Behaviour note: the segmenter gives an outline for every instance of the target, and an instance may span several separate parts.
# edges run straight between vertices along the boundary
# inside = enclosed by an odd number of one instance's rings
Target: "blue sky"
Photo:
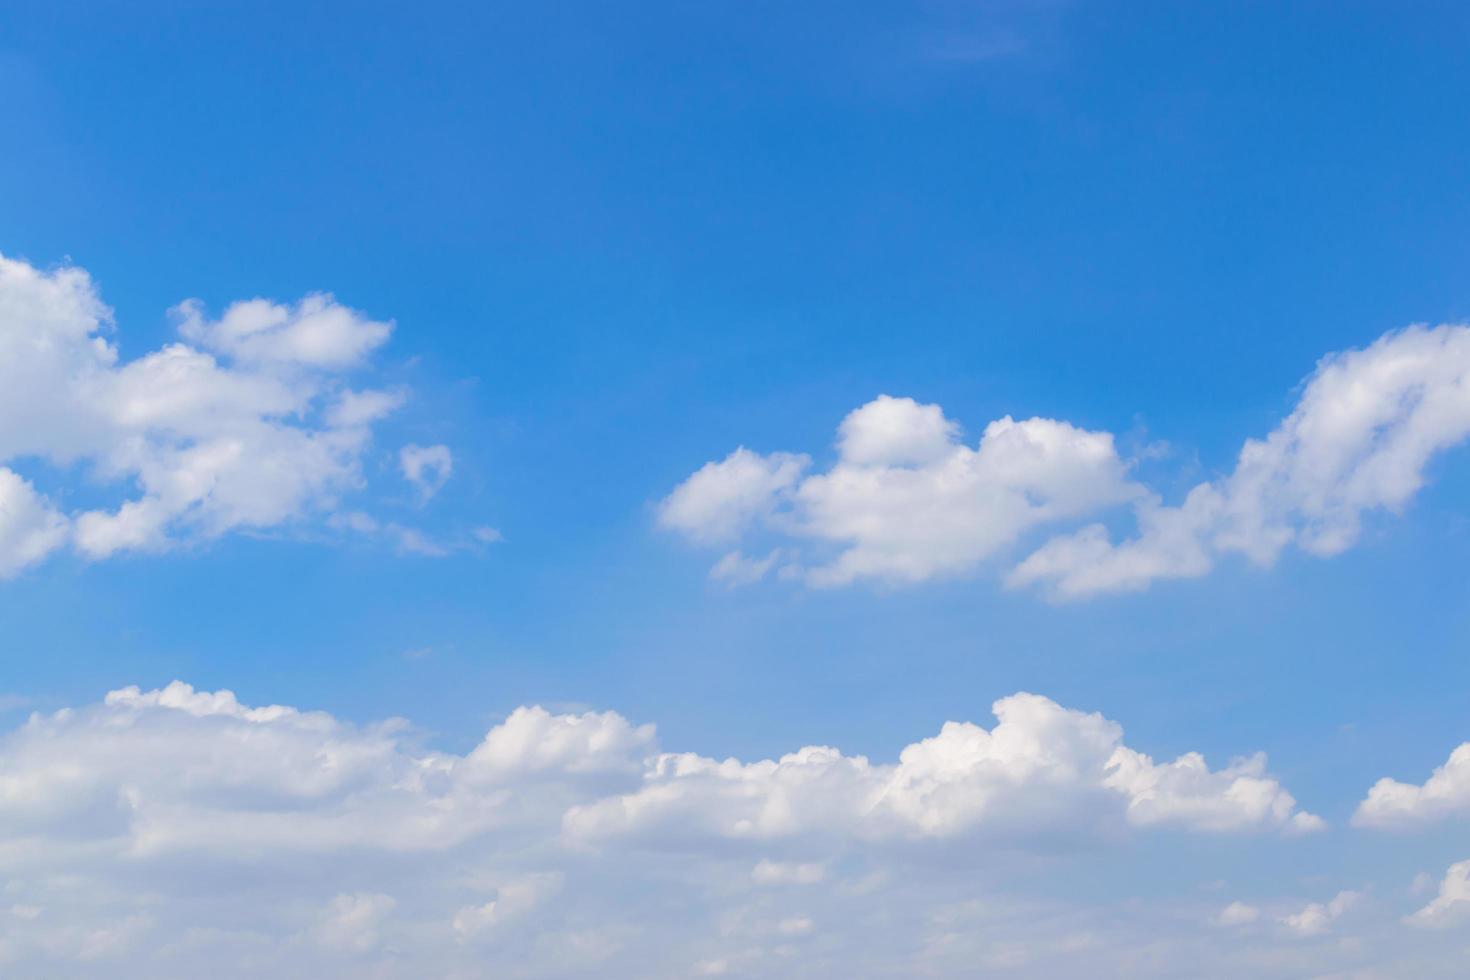
[[[991,702],[1023,690],[1120,722],[1128,745],[1163,761],[1197,750],[1215,767],[1263,750],[1272,776],[1331,830],[1287,843],[1193,838],[1099,850],[1021,877],[1035,893],[1156,897],[1226,879],[1219,901],[1363,891],[1377,901],[1464,858],[1464,817],[1403,837],[1348,829],[1353,814],[1380,776],[1419,784],[1466,738],[1470,456],[1446,444],[1400,507],[1367,506],[1352,546],[1327,557],[1289,546],[1264,567],[1222,551],[1205,573],[1061,603],[1003,580],[1029,553],[1096,520],[1128,539],[1131,504],[1031,527],[945,573],[813,588],[801,579],[850,539],[765,527],[714,549],[668,525],[664,502],[698,470],[736,450],[807,454],[817,475],[838,466],[842,420],[883,393],[940,407],[972,448],[993,419],[1042,417],[1111,436],[1128,481],[1174,506],[1197,484],[1225,485],[1246,439],[1263,439],[1295,411],[1324,355],[1362,349],[1407,324],[1463,324],[1470,315],[1470,135],[1463,123],[1469,14],[1457,5],[1037,3],[564,5],[12,4],[1,25],[0,254],[36,270],[84,269],[113,318],[106,336],[126,364],[179,339],[175,304],[196,297],[216,327],[235,301],[329,292],[361,322],[392,322],[391,339],[320,384],[397,392],[404,400],[351,455],[351,484],[267,522],[165,537],[103,558],[64,547],[0,582],[8,730],[29,713],[97,703],[108,690],[170,683],[329,713],[344,726],[408,717],[437,752],[466,753],[521,704],[656,723],[663,749],[752,760],[824,744],[886,764],[949,719],[991,726]],[[59,443],[9,458],[0,458],[69,516],[136,497],[135,477],[99,476],[104,450],[66,459]],[[453,475],[427,500],[399,470],[403,445],[448,447]],[[708,576],[721,553],[782,554],[760,582],[731,589]],[[411,528],[450,554],[407,554],[388,528]],[[822,516],[778,494],[768,506],[813,522]],[[373,533],[343,532],[347,513],[371,516]],[[1375,965],[1307,958],[1314,970]],[[213,356],[246,362],[216,337]]]

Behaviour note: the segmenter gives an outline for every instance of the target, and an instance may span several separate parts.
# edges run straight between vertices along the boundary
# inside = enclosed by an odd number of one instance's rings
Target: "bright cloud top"
[[[1434,928],[1444,928],[1460,925],[1470,920],[1470,860],[1455,863],[1449,867],[1440,884],[1438,893],[1434,899],[1404,920],[1413,925]]]
[[[813,909],[835,901],[862,903],[875,878],[918,874],[935,846],[973,855],[993,847],[1052,852],[1146,828],[1169,827],[1200,834],[1301,831],[1318,827],[1254,758],[1212,771],[1196,754],[1160,764],[1124,745],[1118,725],[1026,693],[999,700],[994,728],[951,722],[886,765],[818,746],[757,763],[660,752],[651,726],[636,726],[614,713],[553,714],[536,707],[519,708],[464,755],[434,751],[402,720],[362,727],[284,706],[249,707],[226,691],[208,694],[177,682],[161,690],[115,690],[99,704],[34,716],[0,740],[0,858],[6,902],[28,913],[0,917],[0,960],[15,970],[89,955],[103,970],[127,963],[136,975],[180,975],[209,958],[239,964],[239,976],[286,961],[319,975],[349,974],[340,958],[390,954],[403,969],[381,975],[450,975],[448,963],[545,963],[543,973],[566,976],[568,961],[649,962],[642,930],[673,907],[704,908],[711,918],[680,929],[666,972],[689,973],[696,964],[831,931]],[[288,879],[285,902],[263,897]],[[908,941],[888,928],[885,943]]]
[[[1327,356],[1307,381],[1295,409],[1263,440],[1247,440],[1230,475],[1196,486],[1175,506],[1132,478],[1110,435],[1043,418],[992,421],[972,448],[939,407],[884,395],[851,413],[839,428],[837,461],[826,472],[811,473],[810,458],[783,452],[764,456],[743,448],[700,469],[662,501],[659,522],[702,543],[759,541],[762,535],[804,547],[796,557],[747,558],[738,550],[722,558],[722,579],[749,582],[771,567],[820,587],[869,579],[904,585],[968,571],[988,559],[1005,556],[1025,535],[1071,523],[1010,569],[1005,582],[1014,587],[1035,586],[1060,599],[1144,588],[1157,579],[1204,576],[1222,555],[1240,554],[1265,567],[1291,545],[1318,556],[1336,555],[1356,542],[1365,516],[1376,511],[1399,512],[1422,487],[1430,460],[1470,436],[1470,327],[1449,325],[1390,332],[1366,348]],[[1102,523],[1074,526],[1123,504],[1131,505],[1138,529],[1133,537],[1116,542]]]
[[[392,329],[317,293],[290,307],[261,300],[234,303],[215,321],[193,300],[174,310],[183,341],[125,362],[109,338],[113,320],[86,271],[71,266],[44,272],[18,260],[0,259],[0,576],[11,575],[68,545],[87,558],[104,558],[119,552],[159,550],[181,542],[207,540],[235,530],[270,528],[334,506],[339,496],[362,485],[361,463],[374,423],[402,403],[397,391],[350,388],[347,377],[387,341]],[[15,468],[39,462],[56,471],[78,466],[105,489],[123,488],[120,504],[67,506],[63,498],[43,492]],[[448,473],[446,459],[426,461],[441,481]]]
[[[839,547],[835,557],[800,572],[814,585],[840,585],[865,577],[907,583],[960,572],[1011,544],[1027,529],[1085,514],[1126,501],[1142,491],[1130,482],[1110,436],[1047,419],[1012,420],[1008,417],[989,424],[975,448],[960,442],[958,426],[944,417],[938,406],[919,404],[909,399],[882,396],[850,414],[839,427],[839,461],[826,473],[807,475],[809,457],[780,453],[762,456],[741,447],[724,460],[706,465],[672,492],[660,507],[660,523],[700,541],[729,541],[756,527]]]
[[[1122,744],[1121,728],[1099,715],[1068,710],[1038,695],[1018,694],[995,702],[996,727],[989,730],[970,723],[947,722],[938,735],[902,749],[897,765],[876,765],[827,747],[808,747],[778,759],[751,763],[671,753],[648,760],[640,786],[634,791],[575,807],[566,814],[565,827],[575,838],[591,840],[625,837],[662,842],[679,839],[769,840],[838,834],[856,840],[950,839],[971,834],[1017,840],[1060,832],[1083,837],[1110,832],[1121,826],[1177,826],[1204,832],[1260,830],[1311,831],[1323,826],[1317,817],[1297,810],[1292,796],[1266,774],[1263,756],[1239,760],[1215,772],[1195,753],[1162,765]]]
[[[1422,785],[1409,784],[1385,777],[1378,781],[1358,807],[1353,817],[1354,825],[1391,830],[1412,829],[1451,817],[1470,815],[1470,741],[1455,748],[1445,763],[1436,769]]]

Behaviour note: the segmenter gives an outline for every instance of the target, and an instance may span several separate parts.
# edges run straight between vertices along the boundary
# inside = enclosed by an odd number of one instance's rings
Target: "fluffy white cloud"
[[[663,501],[659,509],[659,520],[663,526],[680,531],[699,541],[729,540],[757,519],[771,517],[783,496],[789,492],[809,463],[806,456],[780,453],[763,456],[740,447],[722,461],[708,463],[691,476]]]
[[[946,839],[974,836],[1023,841],[1066,835],[1082,838],[1114,832],[1123,826],[1177,826],[1208,833],[1274,829],[1295,832],[1320,828],[1320,819],[1297,810],[1292,796],[1265,773],[1263,757],[1241,760],[1213,772],[1196,753],[1162,765],[1122,744],[1122,729],[1100,715],[1072,711],[1038,695],[1018,694],[997,701],[993,708],[999,723],[991,730],[969,723],[947,722],[936,736],[903,748],[895,765],[881,765],[825,747],[808,747],[775,760],[746,763],[677,753],[652,758],[637,791],[572,808],[564,823],[572,839],[696,842],[714,840],[766,841],[840,835],[868,841]]]
[[[835,556],[803,571],[808,583],[826,587],[864,578],[909,583],[963,571],[1012,543],[1029,528],[1071,518],[1131,499],[1141,491],[1129,481],[1110,434],[1084,431],[1064,422],[1035,418],[1018,422],[1008,417],[990,423],[974,448],[961,442],[958,425],[946,419],[936,405],[921,405],[909,399],[882,396],[851,413],[840,425],[838,462],[828,471],[802,478],[808,457],[781,453],[762,456],[741,447],[723,461],[708,464],[673,491],[661,506],[661,523],[699,540],[728,540],[755,523],[835,550]]]
[[[1408,829],[1452,816],[1470,814],[1470,743],[1464,743],[1454,749],[1446,762],[1435,770],[1422,785],[1408,784],[1386,777],[1374,784],[1353,815],[1353,823],[1358,826],[1382,829]]]
[[[1136,824],[1179,823],[1202,829],[1228,831],[1247,826],[1279,826],[1293,834],[1310,833],[1325,829],[1326,823],[1316,815],[1295,810],[1295,802],[1267,772],[1264,754],[1234,760],[1224,770],[1210,771],[1200,753],[1188,753],[1168,764],[1156,764],[1148,757],[1120,745],[1111,761],[1113,771],[1109,783],[1129,794],[1129,817]]]
[[[764,456],[742,449],[694,474],[662,503],[661,523],[698,541],[735,541],[743,534],[771,533],[805,546],[805,566],[793,559],[788,567],[814,585],[840,585],[864,578],[907,584],[968,571],[987,559],[1003,556],[1030,532],[1053,527],[1053,534],[1005,575],[1011,587],[1038,587],[1057,600],[1145,588],[1158,579],[1204,576],[1222,555],[1239,554],[1265,567],[1292,545],[1317,556],[1335,555],[1355,543],[1368,514],[1401,511],[1423,485],[1429,460],[1470,436],[1470,326],[1416,327],[1386,334],[1367,348],[1326,356],[1309,379],[1295,408],[1266,438],[1247,440],[1230,475],[1195,486],[1177,505],[1133,480],[1110,435],[1043,418],[992,421],[972,448],[937,406],[884,395],[851,413],[838,429],[837,460],[828,471],[806,475],[808,457],[781,453]],[[1119,542],[1101,522],[1075,526],[1122,504],[1132,505],[1137,533]]]
[[[1425,906],[1405,919],[1412,925],[1439,928],[1460,924],[1470,918],[1470,860],[1454,863],[1448,868],[1439,888],[1437,896]]]
[[[1365,516],[1375,511],[1399,512],[1423,486],[1425,466],[1438,453],[1462,443],[1470,433],[1470,327],[1446,324],[1432,329],[1420,326],[1386,334],[1367,348],[1326,356],[1306,383],[1296,407],[1265,440],[1247,440],[1231,475],[1193,488],[1180,506],[1165,506],[1154,496],[1138,505],[1138,535],[1115,545],[1100,525],[1047,543],[1015,569],[1008,580],[1014,585],[1040,584],[1062,598],[1143,588],[1155,579],[1205,575],[1220,554],[1240,553],[1259,565],[1269,565],[1291,544],[1319,557],[1341,553],[1358,539]]]
[[[361,462],[374,423],[402,402],[402,392],[348,388],[346,376],[389,338],[391,324],[373,321],[319,293],[290,308],[257,299],[231,305],[217,321],[208,320],[198,302],[188,301],[176,310],[182,342],[124,362],[110,339],[112,317],[85,271],[71,266],[45,272],[21,261],[0,257],[0,575],[12,574],[69,544],[89,559],[213,538],[234,530],[272,528],[334,506],[339,496],[362,485]],[[110,506],[68,507],[35,488],[41,477],[65,478],[74,466],[121,498]]]
[[[310,294],[292,308],[260,299],[233,303],[218,321],[209,321],[200,302],[188,299],[174,309],[180,334],[205,349],[229,356],[240,363],[270,363],[338,369],[354,366],[387,340],[392,329],[391,324],[366,320],[358,314],[336,303],[330,294]]]
[[[958,424],[946,418],[938,405],[920,405],[911,399],[881,396],[852,413],[840,424],[838,443],[840,455],[845,462],[856,465],[922,465],[938,461],[951,454],[961,434]]]
[[[434,751],[401,719],[364,727],[285,706],[250,707],[228,692],[201,692],[177,682],[159,690],[119,689],[97,704],[34,716],[0,739],[0,910],[0,970],[10,975],[194,977],[208,964],[213,975],[475,976],[511,969],[521,975],[685,975],[716,961],[731,975],[848,974],[880,957],[895,970],[928,961],[929,972],[967,974],[975,953],[934,935],[974,913],[979,880],[931,876],[933,847],[942,842],[953,858],[995,860],[1014,849],[1052,856],[1137,828],[1166,825],[1201,833],[1290,829],[1295,807],[1254,762],[1212,773],[1190,762],[1157,765],[1124,746],[1116,724],[1027,694],[1001,700],[994,729],[954,722],[884,765],[826,748],[806,748],[777,760],[745,762],[659,752],[651,726],[635,726],[613,712],[556,715],[535,706],[517,709],[464,755]]]

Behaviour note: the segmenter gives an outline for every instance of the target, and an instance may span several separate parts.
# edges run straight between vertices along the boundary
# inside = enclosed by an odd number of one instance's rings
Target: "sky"
[[[1470,950],[1470,601],[1470,133],[1463,124],[1470,15],[1460,4],[992,2],[583,4],[15,3],[0,23],[0,867],[0,972],[37,976],[481,976],[1455,977]]]

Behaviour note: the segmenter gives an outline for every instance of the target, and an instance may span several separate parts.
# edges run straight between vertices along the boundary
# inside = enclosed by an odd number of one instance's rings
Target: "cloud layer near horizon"
[[[982,884],[933,878],[935,862],[975,867],[1105,848],[1163,828],[1191,834],[1291,836],[1320,828],[1253,756],[1213,770],[1196,753],[1159,763],[1125,744],[1118,724],[1027,693],[996,701],[994,727],[952,721],[885,764],[820,746],[753,763],[659,750],[654,731],[611,712],[556,715],[536,707],[519,708],[463,756],[432,750],[406,721],[355,727],[324,713],[242,705],[230,692],[207,693],[176,682],[160,690],[121,689],[96,704],[35,716],[0,739],[0,865],[5,877],[0,915],[0,962],[8,973],[52,963],[52,975],[188,975],[203,962],[229,963],[225,976],[308,970],[312,975],[473,976],[512,962],[525,974],[570,975],[610,968],[622,975],[687,975],[699,971],[773,975],[798,965],[781,957],[797,943],[813,963],[856,963],[843,952],[892,893],[910,893],[915,921],[890,923],[884,938],[893,963],[911,962],[933,943],[931,918],[952,900],[977,898]],[[661,917],[678,916],[670,935]]]
[[[851,412],[839,426],[836,463],[816,473],[808,456],[783,452],[762,455],[742,447],[693,473],[660,504],[659,523],[702,544],[732,546],[711,575],[737,585],[772,571],[821,587],[870,580],[903,585],[964,573],[989,560],[1009,559],[1015,547],[1042,529],[1051,535],[1004,575],[1008,587],[1037,587],[1056,600],[1143,589],[1156,580],[1204,576],[1222,556],[1237,554],[1268,567],[1290,546],[1320,557],[1337,554],[1356,543],[1366,516],[1379,511],[1399,513],[1422,487],[1430,460],[1470,437],[1470,326],[1443,325],[1390,332],[1365,349],[1327,355],[1310,376],[1293,411],[1265,438],[1246,440],[1231,473],[1196,486],[1176,505],[1136,480],[1109,433],[1084,430],[1060,420],[1000,418],[986,426],[977,444],[969,446],[939,406],[884,395]],[[1103,523],[1086,523],[1123,505],[1132,508],[1136,533],[1117,541]],[[738,550],[773,538],[781,545],[763,558]]]

